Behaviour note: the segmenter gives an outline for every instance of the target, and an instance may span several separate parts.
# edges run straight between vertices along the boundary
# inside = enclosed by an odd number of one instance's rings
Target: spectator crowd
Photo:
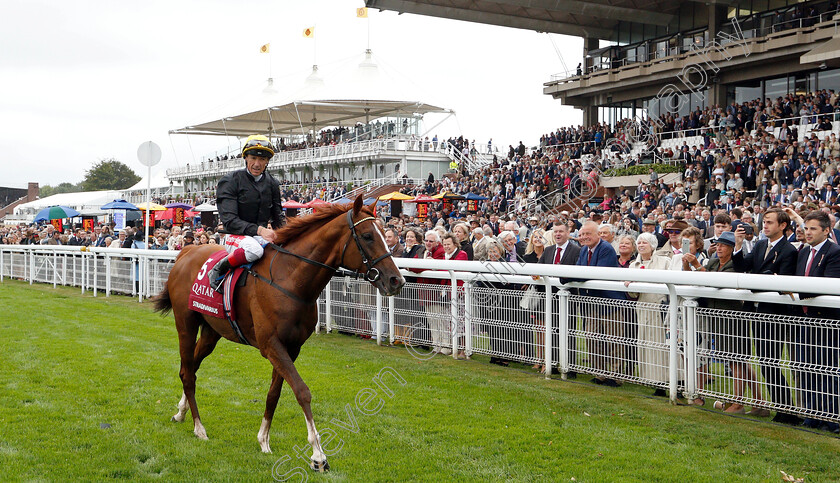
[[[599,266],[624,268],[840,277],[840,207],[838,199],[840,144],[834,122],[840,118],[840,97],[832,89],[698,109],[684,116],[663,115],[654,120],[624,120],[615,127],[604,125],[560,129],[542,136],[537,147],[528,151],[522,142],[485,168],[468,173],[466,166],[442,178],[430,174],[423,184],[403,187],[405,194],[471,193],[479,198],[473,210],[466,199],[432,205],[425,218],[380,208],[378,214],[388,248],[397,257]],[[829,339],[828,327],[802,328],[788,340],[772,340],[780,328],[771,321],[751,323],[746,319],[714,328],[718,336],[714,349],[729,354],[737,397],[752,392],[754,415],[769,416],[761,403],[765,397],[780,405],[790,404],[791,389],[799,388],[806,395],[800,403],[813,410],[838,411],[838,382],[836,376],[821,374],[786,375],[780,366],[783,355],[809,363],[837,365],[840,347],[831,347],[820,359],[792,342]],[[583,289],[579,294],[607,301],[596,309],[582,306],[578,314],[586,325],[588,362],[595,373],[635,375],[661,388],[667,380],[666,332],[659,313],[647,309],[652,304],[662,304],[664,295]],[[163,224],[144,244],[142,229],[116,230],[103,223],[88,231],[78,228],[58,232],[53,227],[19,226],[0,228],[2,244],[39,244],[179,250],[191,244],[219,244],[219,227]],[[486,306],[498,312],[477,314],[479,318],[513,321],[513,325],[485,323],[485,331],[496,356],[491,362],[507,366],[512,360],[538,361],[533,368],[541,370],[544,329],[537,298],[526,297],[527,287],[487,280],[477,287],[502,298]],[[431,350],[451,354],[451,333],[464,334],[451,315],[449,281],[424,277],[420,270],[414,280],[418,293],[403,307],[413,313]],[[703,302],[710,308],[837,319],[840,314],[835,308],[779,306],[716,300]],[[659,162],[628,186],[596,190],[609,168],[642,164],[650,159]],[[303,201],[345,194],[347,188],[335,179],[315,188],[281,185],[283,199]],[[649,144],[649,152],[631,158],[620,142],[632,123]],[[322,132],[317,142],[336,142],[393,128],[381,126]],[[476,143],[460,138],[447,140],[469,155],[475,155]],[[658,171],[661,164],[676,166],[677,176],[670,182]],[[837,424],[811,419],[804,424],[840,432]],[[620,379],[599,374],[593,382],[609,386],[621,385]],[[803,423],[798,417],[779,411],[775,420],[785,423]],[[635,302],[635,310],[609,309],[616,300]],[[762,362],[757,369],[739,361],[751,357],[753,349]],[[675,149],[661,147],[662,138],[684,139]],[[707,361],[702,361],[697,387],[707,383]],[[761,376],[771,388],[769,395],[756,388]],[[747,411],[741,404],[732,404],[726,411],[738,414]],[[638,342],[629,348],[611,341],[628,338]],[[574,352],[569,355],[572,367],[580,362]],[[711,350],[710,340],[699,341]],[[410,335],[403,327],[402,340]],[[706,404],[700,397],[691,403]]]

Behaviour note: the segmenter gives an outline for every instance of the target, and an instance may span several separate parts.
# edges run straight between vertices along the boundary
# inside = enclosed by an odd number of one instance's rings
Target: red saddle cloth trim
[[[223,284],[224,294],[217,293],[209,284],[208,273],[220,260],[228,255],[226,251],[221,250],[210,256],[202,266],[191,288],[189,299],[189,309],[210,316],[224,319],[228,317],[232,320],[236,321],[234,310],[232,306],[233,295],[237,281],[244,271],[244,267],[238,267],[233,270],[232,274],[227,276]]]

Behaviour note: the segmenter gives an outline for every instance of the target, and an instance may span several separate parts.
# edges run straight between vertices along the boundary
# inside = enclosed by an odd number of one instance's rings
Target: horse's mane
[[[286,225],[275,230],[276,236],[275,243],[281,245],[298,238],[305,232],[322,225],[338,216],[343,214],[353,208],[353,203],[333,205],[328,207],[320,208],[315,213],[302,217],[287,218]]]

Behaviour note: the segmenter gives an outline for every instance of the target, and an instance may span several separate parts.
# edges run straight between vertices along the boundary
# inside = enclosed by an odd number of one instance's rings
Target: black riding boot
[[[216,292],[221,293],[223,292],[222,283],[224,279],[224,275],[228,272],[231,267],[228,257],[227,257],[215,265],[211,270],[208,275],[210,285]]]

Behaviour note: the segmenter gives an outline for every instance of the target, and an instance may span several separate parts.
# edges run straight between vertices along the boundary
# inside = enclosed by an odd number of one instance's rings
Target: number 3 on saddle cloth
[[[217,318],[226,318],[242,343],[247,345],[251,345],[242,333],[236,321],[234,309],[232,305],[233,295],[237,282],[244,271],[250,268],[252,264],[248,264],[237,267],[225,277],[223,284],[223,293],[218,293],[210,286],[208,274],[213,267],[229,254],[225,250],[220,250],[211,255],[201,267],[192,285],[189,297],[189,308],[194,311]]]

